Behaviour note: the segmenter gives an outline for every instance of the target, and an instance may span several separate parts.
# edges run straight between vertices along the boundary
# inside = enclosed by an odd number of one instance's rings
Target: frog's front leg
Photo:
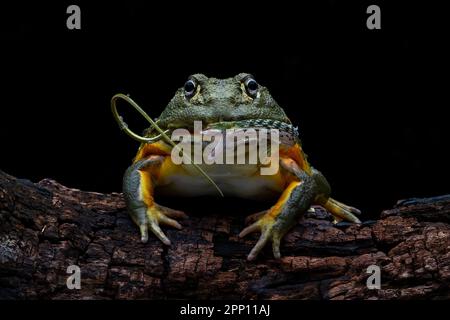
[[[272,243],[273,253],[275,258],[280,258],[280,241],[290,228],[295,225],[299,217],[310,208],[311,205],[320,198],[328,198],[330,190],[328,183],[318,171],[313,169],[311,175],[307,174],[298,167],[295,162],[289,159],[281,159],[280,162],[283,168],[287,168],[289,172],[291,172],[298,178],[294,181],[292,181],[284,191],[276,204],[272,207],[258,220],[243,230],[238,237],[243,237],[252,232],[260,231],[261,235],[258,241],[248,256],[248,260],[254,260],[258,254],[270,240]]]
[[[281,166],[296,178],[288,186],[284,191],[276,204],[264,213],[262,214],[261,218],[243,230],[239,236],[243,237],[252,232],[260,231],[261,235],[257,243],[248,256],[248,260],[253,260],[268,242],[272,242],[273,253],[275,258],[280,258],[280,242],[282,238],[288,231],[292,227],[297,223],[298,218],[304,214],[313,204],[320,204],[329,207],[335,206],[336,211],[342,208],[336,203],[331,204],[329,196],[330,192],[330,187],[324,176],[318,171],[312,168],[311,175],[300,169],[298,165],[293,160],[283,157],[280,161]]]
[[[132,219],[138,226],[140,230],[142,242],[147,242],[148,238],[148,228],[166,245],[170,245],[170,241],[160,228],[160,224],[166,225],[181,229],[181,225],[173,218],[183,218],[187,217],[184,212],[168,208],[157,204],[154,200],[153,194],[155,181],[165,157],[163,156],[153,155],[145,159],[140,160],[131,165],[125,172],[123,180],[123,191],[128,211]]]

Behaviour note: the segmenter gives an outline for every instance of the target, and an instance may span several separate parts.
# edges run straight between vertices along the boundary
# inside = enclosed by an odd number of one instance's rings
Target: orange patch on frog
[[[166,156],[171,154],[171,146],[170,146],[162,141],[160,141],[150,144],[141,144],[137,154],[134,159],[133,164],[142,159],[147,158],[152,155],[161,155]]]
[[[265,217],[270,219],[271,220],[275,218],[280,214],[283,207],[287,200],[289,199],[292,192],[297,186],[301,184],[301,182],[299,181],[292,181],[288,186],[283,192],[281,196],[275,205],[270,209],[268,213]],[[264,217],[261,222],[264,223]]]
[[[153,194],[152,173],[148,171],[139,171],[140,177],[140,185],[141,197],[144,203],[149,207],[153,206],[154,202]]]
[[[289,158],[295,161],[303,171],[310,175],[311,173],[311,168],[307,160],[307,156],[306,155],[303,151],[300,145],[298,143],[293,146],[288,148],[283,146],[280,146],[280,158],[282,157]]]
[[[175,175],[179,175],[188,174],[182,165],[178,165],[173,163],[171,157],[167,156],[164,160],[160,168],[158,175],[155,176],[157,181],[161,179],[163,180],[167,177],[169,177]]]

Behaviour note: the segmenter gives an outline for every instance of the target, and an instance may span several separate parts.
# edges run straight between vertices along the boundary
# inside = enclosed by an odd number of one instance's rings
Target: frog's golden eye
[[[184,87],[185,95],[188,99],[189,98],[193,96],[195,92],[197,87],[197,83],[192,79],[190,79],[185,83]]]
[[[254,98],[258,95],[257,94],[259,87],[258,83],[250,76],[249,76],[244,79],[244,83],[247,94],[251,97]]]

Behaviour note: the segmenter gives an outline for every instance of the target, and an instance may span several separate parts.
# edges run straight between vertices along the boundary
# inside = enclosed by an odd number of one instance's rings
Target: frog
[[[247,219],[248,225],[237,236],[243,238],[252,233],[259,233],[259,238],[247,256],[248,261],[255,260],[266,245],[271,244],[274,258],[279,259],[281,255],[280,248],[281,240],[298,222],[305,214],[316,206],[324,207],[334,218],[335,223],[345,220],[351,223],[361,223],[357,216],[361,212],[356,208],[345,204],[332,198],[330,185],[322,173],[310,164],[302,147],[298,132],[284,110],[274,99],[267,88],[256,81],[255,77],[247,73],[241,73],[233,77],[222,79],[207,76],[199,73],[189,76],[186,82],[178,90],[157,119],[158,126],[167,132],[182,129],[192,132],[195,121],[200,121],[207,129],[228,128],[259,125],[263,127],[278,124],[292,139],[285,143],[280,143],[277,160],[280,164],[275,174],[262,176],[260,168],[263,164],[259,162],[255,164],[201,164],[202,169],[214,182],[224,196],[256,200],[274,196],[275,203],[264,211],[250,214]],[[171,242],[161,227],[171,227],[182,230],[181,220],[188,217],[184,211],[160,205],[155,199],[160,194],[178,199],[183,197],[214,196],[218,193],[190,164],[176,164],[171,157],[173,146],[163,139],[148,140],[152,142],[142,142],[131,164],[125,172],[123,178],[123,192],[127,209],[131,218],[140,230],[140,240],[144,243],[148,241],[150,233],[157,237],[164,245],[170,246]],[[159,134],[152,125],[144,134],[149,139]]]

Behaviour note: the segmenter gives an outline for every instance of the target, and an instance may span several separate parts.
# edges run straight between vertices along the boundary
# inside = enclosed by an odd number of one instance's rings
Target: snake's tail
[[[122,130],[129,136],[135,140],[142,143],[152,143],[157,141],[164,137],[164,138],[168,138],[166,134],[170,130],[163,131],[157,126],[157,122],[154,122],[132,99],[127,96],[123,94],[117,94],[112,97],[111,102],[111,109],[114,118],[118,124],[121,130]],[[127,124],[124,121],[122,117],[118,114],[116,102],[118,99],[122,99],[126,101],[132,105],[138,112],[146,118],[159,133],[159,135],[155,137],[149,138],[143,137],[135,133],[129,129]]]

